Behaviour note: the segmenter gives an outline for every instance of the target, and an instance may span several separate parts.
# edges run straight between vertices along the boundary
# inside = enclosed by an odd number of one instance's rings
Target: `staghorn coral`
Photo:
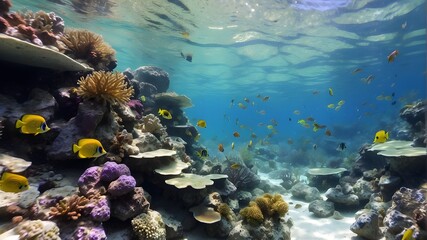
[[[96,70],[111,70],[115,68],[116,64],[115,55],[115,50],[102,40],[104,39],[99,35],[86,30],[74,29],[72,30],[66,30],[64,35],[61,37],[61,41],[64,43],[67,48],[64,54],[70,55],[75,58],[85,60],[92,67]]]
[[[243,218],[243,220],[253,225],[260,224],[266,219],[278,219],[284,216],[288,211],[288,204],[285,202],[280,194],[265,194],[262,196],[257,198],[249,203],[249,206],[241,210],[240,214]],[[259,215],[261,213],[262,217]]]
[[[111,72],[97,71],[99,72],[94,72],[90,75],[81,78],[78,82],[79,86],[76,90],[77,94],[85,99],[95,99],[99,101],[106,101],[112,104],[116,103],[121,104],[126,104],[130,99],[134,92],[133,88],[131,86],[127,86],[124,75],[118,72]]]
[[[64,217],[67,219],[76,220],[81,216],[83,211],[85,210],[87,206],[85,206],[89,203],[89,199],[83,196],[73,195],[71,196],[63,199],[59,201],[60,202],[56,204],[56,206],[51,208],[50,210],[51,210],[49,214],[51,218],[56,217]]]

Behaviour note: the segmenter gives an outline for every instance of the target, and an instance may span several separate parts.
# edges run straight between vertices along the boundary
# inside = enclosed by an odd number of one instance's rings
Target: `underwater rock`
[[[393,195],[392,200],[392,206],[389,210],[396,210],[402,213],[411,217],[414,217],[414,212],[418,209],[422,208],[423,205],[427,204],[427,190],[423,189],[411,189],[403,187]]]
[[[76,187],[72,186],[63,186],[65,187],[54,188],[46,191],[41,195],[37,198],[35,203],[32,207],[31,209],[31,213],[34,218],[47,220],[50,216],[49,214],[50,212],[50,208],[53,207],[62,199],[69,196],[76,195],[78,190]]]
[[[104,194],[106,191],[105,187],[102,185],[101,181],[101,177],[102,167],[95,166],[87,168],[83,174],[82,174],[78,180],[78,185],[80,193],[84,195],[85,197],[89,197],[93,195],[102,194]]]
[[[383,215],[386,213],[387,209],[389,209],[391,206],[391,202],[384,202],[383,199],[382,195],[379,193],[373,193],[370,197],[370,199],[368,203],[365,206],[366,209],[371,209]]]
[[[367,212],[360,215],[356,220],[350,227],[350,230],[357,234],[357,235],[370,240],[376,240],[380,239],[384,236],[383,235],[379,227],[379,214],[372,210]]]
[[[232,224],[224,218],[223,217],[220,221],[212,224],[209,224],[205,225],[205,230],[208,236],[218,238],[223,238],[227,237],[233,228]]]
[[[17,202],[20,207],[24,208],[28,208],[32,206],[36,201],[37,198],[39,197],[40,193],[37,189],[38,188],[31,187],[27,190],[19,193],[19,201]]]
[[[311,212],[317,217],[321,218],[325,218],[333,215],[335,210],[334,205],[334,203],[332,202],[320,200],[316,200],[312,202],[311,202],[308,207],[310,213]]]
[[[426,144],[425,133],[425,126],[426,118],[425,118],[427,111],[427,101],[420,101],[412,105],[402,108],[400,112],[400,117],[404,120],[410,125],[412,134],[416,139],[418,138],[419,139],[414,142],[416,142],[421,146],[425,146]]]
[[[0,154],[0,166],[2,166],[6,167],[7,170],[13,173],[20,173],[25,171],[32,163],[33,162],[25,161],[24,159],[11,156],[7,154],[1,153]]]
[[[335,188],[331,188],[326,191],[325,195],[327,199],[339,206],[347,207],[352,206],[358,206],[359,204],[359,199],[357,195],[353,194],[344,194],[341,189],[341,188],[338,184]]]
[[[95,240],[106,240],[107,236],[101,224],[97,225],[93,223],[86,223],[82,226],[78,226],[76,230],[74,232],[72,238],[74,240],[84,240],[88,239]]]
[[[309,202],[313,201],[317,199],[321,199],[320,193],[318,189],[314,187],[311,187],[304,183],[300,183],[302,182],[295,184],[291,189],[292,196],[296,198],[305,200],[305,201]]]
[[[120,219],[122,221],[132,218],[142,213],[146,213],[148,211],[150,204],[144,195],[144,191],[142,187],[135,187],[133,191],[119,198],[111,200],[111,215],[116,218]]]
[[[390,173],[380,177],[378,185],[379,185],[380,189],[380,191],[385,201],[387,201],[391,200],[392,197],[395,192],[401,187],[402,181],[400,177],[396,176],[391,176],[390,174],[392,173]]]
[[[153,151],[162,148],[162,144],[161,143],[152,133],[148,132],[139,132],[136,138],[133,139],[132,145],[138,147],[140,153],[148,152],[149,151]],[[136,128],[134,131],[138,132]]]
[[[290,229],[293,223],[290,220],[286,221],[282,219],[279,221],[273,221],[270,219],[265,221],[259,226],[253,226],[249,224],[244,224],[243,221],[238,221],[231,231],[226,240],[246,240],[250,239],[263,240],[270,240],[274,239],[281,240],[291,240],[291,233]]]
[[[374,181],[376,180],[367,181],[363,179],[365,178],[361,178],[357,180],[358,181],[353,185],[354,194],[356,194],[361,201],[365,200],[369,200],[371,195],[379,191],[378,187],[378,180]]]
[[[117,197],[121,196],[130,192],[135,188],[136,184],[134,177],[130,176],[122,175],[117,179],[111,182],[108,187],[107,192],[111,194],[111,196],[116,197]]]
[[[101,180],[105,182],[110,182],[115,180],[121,176],[123,175],[130,176],[131,174],[129,168],[124,164],[118,164],[114,162],[106,162],[102,167],[102,171],[100,177]]]
[[[248,205],[252,198],[252,194],[250,192],[244,191],[238,191],[237,194],[236,198],[238,201],[239,205],[244,206]]]
[[[394,236],[400,233],[406,229],[414,225],[415,225],[415,220],[408,216],[400,212],[395,210],[390,210],[392,211],[388,211],[383,221],[385,228],[385,234],[389,236]]]
[[[96,198],[95,203],[90,213],[92,220],[99,222],[103,222],[109,220],[110,218],[110,203],[107,197],[105,196],[100,196]]]
[[[166,231],[166,239],[183,239],[184,237],[183,225],[180,221],[176,219],[170,214],[165,211],[162,211],[161,213],[163,221],[165,225]]]
[[[153,66],[141,66],[135,70],[133,74],[135,79],[139,81],[139,82],[143,82],[148,83],[153,85],[157,88],[158,92],[166,92],[169,87],[170,80],[169,79],[169,74],[165,71],[160,68]]]
[[[143,96],[150,97],[158,93],[160,93],[159,92],[156,86],[152,84],[144,82],[139,82],[138,87],[139,95]]]
[[[229,196],[237,191],[237,189],[232,182],[231,183],[228,179],[224,179],[224,181],[214,181],[214,185],[215,191],[217,191],[220,195],[225,197],[228,196]]]

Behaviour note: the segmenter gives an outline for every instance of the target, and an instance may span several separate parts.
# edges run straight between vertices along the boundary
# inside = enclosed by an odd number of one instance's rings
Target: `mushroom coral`
[[[273,195],[269,194],[265,194],[262,196],[257,198],[253,201],[250,202],[248,207],[243,208],[240,213],[244,221],[248,222],[249,224],[256,225],[261,224],[264,220],[269,218],[274,219],[278,219],[284,216],[288,211],[288,204],[285,202],[280,194],[275,194]]]
[[[74,58],[84,60],[92,67],[96,70],[110,70],[114,69],[116,65],[115,54],[115,50],[110,46],[104,42],[103,38],[99,35],[86,30],[75,29],[71,30],[67,29],[61,39],[67,48],[65,54],[72,56]]]
[[[99,101],[106,101],[112,104],[116,103],[121,104],[126,104],[130,99],[134,92],[134,89],[126,84],[125,77],[122,73],[116,72],[109,72],[99,71],[97,72],[93,72],[92,74],[85,77],[81,77],[78,82],[79,86],[76,90],[77,94],[85,99],[95,99]]]

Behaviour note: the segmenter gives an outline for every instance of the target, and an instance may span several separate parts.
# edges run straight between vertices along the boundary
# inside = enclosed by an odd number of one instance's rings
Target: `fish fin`
[[[15,124],[16,129],[17,128],[21,128],[24,124],[24,122],[20,120],[17,120]]]
[[[80,159],[81,158],[88,158],[79,151],[78,155]]]
[[[75,144],[73,144],[72,147],[72,149],[74,153],[78,152],[81,148],[77,145]]]
[[[389,132],[385,132],[386,139],[390,138],[389,137]]]

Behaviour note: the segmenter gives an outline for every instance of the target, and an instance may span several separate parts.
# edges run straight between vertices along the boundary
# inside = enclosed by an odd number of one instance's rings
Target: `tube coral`
[[[117,103],[122,104],[126,104],[130,99],[134,92],[133,88],[131,86],[127,86],[124,75],[118,72],[109,72],[99,71],[85,77],[82,77],[78,82],[79,87],[75,90],[77,94],[85,99],[95,99],[99,101],[106,101],[112,104]]]

